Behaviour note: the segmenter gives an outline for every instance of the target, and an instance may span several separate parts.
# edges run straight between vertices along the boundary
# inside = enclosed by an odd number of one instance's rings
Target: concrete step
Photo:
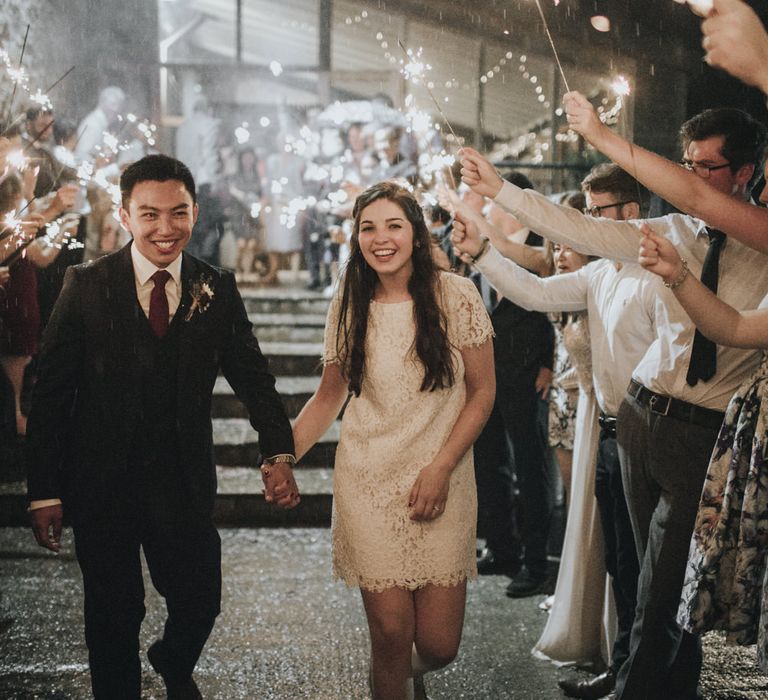
[[[261,351],[268,358],[270,371],[276,376],[296,376],[319,375],[322,370],[321,361],[323,346],[322,342],[309,343],[293,342],[269,342],[260,342]]]
[[[295,314],[263,313],[251,313],[248,318],[254,326],[254,333],[260,342],[295,342],[322,343],[324,334],[325,316],[321,314]]]
[[[239,466],[233,467],[217,466],[218,488],[214,511],[214,520],[218,526],[329,526],[331,519],[333,470],[325,468],[312,468],[296,469],[295,476],[301,496],[301,503],[294,509],[286,511],[266,502],[262,493],[263,485],[259,469]],[[25,526],[29,523],[26,511],[26,485],[23,480],[9,483],[0,483],[0,526]]]
[[[258,434],[253,428],[247,419],[237,418],[213,418],[214,452],[216,463],[221,465],[232,466],[255,464],[259,456],[258,443]],[[300,468],[317,467],[331,468],[334,462],[336,446],[338,442],[340,431],[340,421],[336,421],[321,439],[301,460]]]
[[[311,376],[276,376],[276,388],[282,399],[289,417],[295,417],[317,388],[320,380],[318,375]],[[219,376],[216,381],[213,394],[212,413],[215,418],[249,418],[246,408],[234,393],[228,382],[223,376]]]
[[[322,293],[293,288],[280,287],[276,288],[253,288],[241,287],[240,291],[244,301],[246,309],[249,313],[311,314],[320,314],[325,316],[330,302]]]

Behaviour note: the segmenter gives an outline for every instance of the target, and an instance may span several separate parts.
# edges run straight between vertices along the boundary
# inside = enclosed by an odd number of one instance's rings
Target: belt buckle
[[[671,402],[671,397],[666,397],[654,394],[650,397],[649,402],[649,408],[651,412],[664,416],[667,416],[668,414]],[[663,410],[656,406],[666,399],[666,401]]]

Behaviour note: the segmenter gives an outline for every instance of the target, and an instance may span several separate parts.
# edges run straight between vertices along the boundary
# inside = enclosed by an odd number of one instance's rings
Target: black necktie
[[[687,383],[691,386],[695,386],[699,380],[707,381],[713,377],[716,371],[716,344],[704,337],[697,328],[694,338],[688,372],[686,378]],[[703,265],[700,282],[717,295],[719,271],[719,258],[725,236],[722,232],[708,228],[709,246]]]

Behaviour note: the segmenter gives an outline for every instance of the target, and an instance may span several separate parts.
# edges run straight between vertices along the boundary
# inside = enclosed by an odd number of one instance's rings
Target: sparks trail
[[[557,51],[544,14],[539,0],[535,0],[540,15],[544,26],[545,31],[549,41],[562,79],[567,92],[571,92],[561,64],[558,53]]]
[[[22,46],[19,62],[19,71],[21,71],[24,54],[30,29],[30,25],[28,23],[26,30]],[[5,121],[7,122],[10,118],[12,113],[12,107],[18,85],[18,81],[14,81],[14,85],[11,97],[9,104],[8,111]]]
[[[456,143],[460,145],[461,142],[455,132],[433,93],[426,81],[422,83],[427,92],[433,102],[440,116],[452,135]],[[411,56],[399,37],[397,38],[398,44],[409,61],[413,58]],[[452,170],[449,166],[448,170],[452,187],[455,190],[457,186],[453,174]]]

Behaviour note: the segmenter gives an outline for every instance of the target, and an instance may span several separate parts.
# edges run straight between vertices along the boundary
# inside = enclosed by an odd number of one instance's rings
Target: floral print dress
[[[758,643],[758,664],[763,671],[768,671],[768,585],[766,559],[768,548],[768,370],[768,354],[766,352],[759,368],[731,399],[713,453],[704,485],[691,544],[677,622],[689,632],[700,633],[713,629],[725,630],[727,642],[745,645]]]

